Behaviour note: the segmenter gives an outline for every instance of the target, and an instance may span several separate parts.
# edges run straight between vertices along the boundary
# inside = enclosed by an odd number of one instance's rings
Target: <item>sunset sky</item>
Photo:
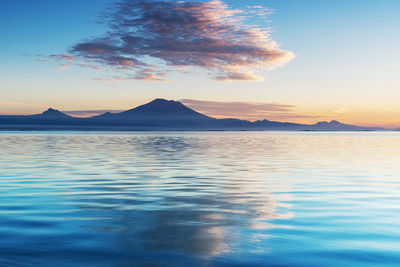
[[[111,110],[122,110],[131,108],[156,98],[179,100],[198,111],[217,117],[234,117],[253,120],[262,119],[307,123],[335,119],[343,122],[368,126],[400,127],[400,30],[400,0],[288,0],[242,1],[236,0],[214,1],[151,1],[71,0],[65,1],[43,0],[1,0],[0,5],[0,114],[29,114],[41,112],[49,107],[81,115]]]

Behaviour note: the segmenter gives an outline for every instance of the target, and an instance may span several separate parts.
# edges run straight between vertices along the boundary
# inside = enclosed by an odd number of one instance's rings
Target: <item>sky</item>
[[[136,1],[88,0],[84,1],[22,0],[1,0],[0,5],[0,114],[31,114],[41,112],[49,107],[82,115],[111,110],[125,110],[158,98],[179,100],[190,107],[215,117],[234,117],[251,120],[264,119],[306,123],[335,119],[343,122],[367,126],[400,127],[400,74],[400,33],[400,2],[396,0],[292,0],[240,1],[236,0],[214,1]]]

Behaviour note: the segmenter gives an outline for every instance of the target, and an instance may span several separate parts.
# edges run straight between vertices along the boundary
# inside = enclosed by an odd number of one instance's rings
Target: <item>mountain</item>
[[[118,113],[112,113],[108,112],[98,116],[88,119],[89,122],[96,125],[103,125],[149,127],[174,127],[178,129],[184,129],[189,127],[196,128],[202,128],[208,123],[217,120],[197,112],[176,101],[161,99],[156,99],[148,103],[129,110]]]
[[[329,122],[325,121],[319,122],[311,126],[315,129],[318,130],[318,129],[325,130],[365,130],[380,129],[378,128],[371,128],[363,127],[347,124],[345,124],[335,120],[333,120]]]
[[[71,116],[52,108],[49,109],[40,114],[19,116],[15,115],[0,115],[0,130],[50,130],[54,129],[61,130],[287,130],[313,130],[317,131],[324,130],[382,130],[378,128],[369,128],[346,124],[334,120],[329,122],[323,121],[312,125],[263,120],[253,122],[245,120],[235,119],[218,119],[207,116],[196,111],[188,107],[177,101],[161,99],[156,99],[148,103],[119,113],[113,113],[107,112],[101,115],[88,118],[79,118]]]
[[[65,114],[55,109],[49,108],[49,109],[40,114],[30,115],[0,115],[0,130],[9,129],[35,129],[54,128],[54,126],[65,125],[73,125],[73,123],[79,119]]]
[[[49,108],[49,109],[40,114],[35,115],[38,117],[45,118],[64,118],[62,119],[70,118],[74,118],[64,113],[52,108]]]
[[[166,118],[171,119],[212,119],[207,116],[197,112],[187,107],[181,103],[177,101],[161,99],[156,99],[148,103],[126,111],[118,114],[124,116],[138,116],[147,118],[152,119]]]

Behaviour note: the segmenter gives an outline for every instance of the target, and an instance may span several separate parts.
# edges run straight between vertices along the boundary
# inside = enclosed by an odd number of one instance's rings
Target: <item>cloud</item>
[[[93,78],[93,80],[105,82],[111,83],[120,82],[126,80],[126,78],[121,76],[113,76],[115,77],[107,78]]]
[[[166,72],[177,71],[185,67],[196,67],[204,69],[216,79],[221,81],[240,80],[261,80],[254,72],[272,69],[283,65],[294,57],[293,53],[280,49],[278,44],[271,39],[270,30],[244,24],[246,16],[256,15],[265,16],[271,11],[260,6],[252,6],[245,10],[231,9],[221,1],[196,2],[190,1],[122,0],[114,3],[111,9],[100,16],[100,22],[106,25],[109,29],[105,35],[91,38],[83,42],[73,45],[68,55],[60,55],[59,59],[68,61],[77,60],[84,62],[81,66],[87,65],[93,68],[107,68],[115,71],[129,79],[164,81],[162,77]]]
[[[240,81],[258,81],[262,80],[262,78],[258,76],[254,75],[254,73],[253,71],[243,72],[235,71],[231,71],[227,70],[227,72],[221,75],[216,77],[216,80],[221,81],[235,81],[233,80]]]
[[[0,100],[0,115],[18,115],[30,113],[33,113],[41,110],[44,109],[44,106],[39,104],[11,101],[4,101]]]
[[[50,57],[55,59],[58,60],[63,60],[69,63],[73,63],[75,61],[75,57],[67,54],[60,54],[58,55],[51,55]]]
[[[153,67],[148,67],[137,72],[133,79],[141,80],[156,81],[167,81],[166,79],[160,78],[166,74],[162,72],[155,73],[155,69],[154,71]]]
[[[71,55],[65,54],[60,54],[56,55],[51,55],[48,57],[58,62],[60,66],[59,65],[59,70],[62,71],[63,71],[68,68],[72,65],[73,65],[75,61],[75,57]]]
[[[0,99],[0,103],[3,107],[3,105],[12,106],[19,106],[26,107],[24,106],[33,107],[40,107],[41,105],[29,103],[22,102],[6,101],[1,101]]]
[[[161,77],[165,75],[165,73],[159,72],[155,74],[155,70],[151,67],[147,67],[149,68],[142,69],[136,72],[137,73],[133,76],[116,76],[109,78],[94,78],[94,80],[106,82],[120,82],[126,80],[138,80],[157,81],[169,81]]]
[[[103,114],[107,112],[116,113],[122,112],[124,110],[74,110],[72,111],[62,111],[66,114],[77,117],[90,117],[99,115]]]
[[[266,119],[284,121],[295,121],[299,119],[315,119],[320,118],[320,115],[303,113],[298,112],[296,106],[277,103],[242,102],[229,102],[207,101],[188,99],[179,100],[189,107],[197,111],[216,118],[237,118],[251,120],[261,120]]]

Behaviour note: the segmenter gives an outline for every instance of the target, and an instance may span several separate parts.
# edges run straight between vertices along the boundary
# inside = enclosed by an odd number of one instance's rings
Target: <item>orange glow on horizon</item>
[[[227,110],[226,114],[214,113],[205,109],[201,110],[187,105],[189,107],[199,112],[212,117],[219,118],[234,118],[253,121],[266,119],[272,121],[288,122],[306,124],[314,124],[321,121],[327,121],[336,120],[348,124],[369,127],[379,127],[387,129],[395,129],[400,127],[400,111],[391,111],[373,110],[339,109],[331,111],[323,111],[314,109],[296,108],[289,112],[282,112],[278,111],[270,112],[249,113],[244,110],[242,112],[235,110]],[[43,105],[0,101],[0,115],[26,115],[39,114],[51,107]],[[101,107],[96,109],[84,108],[80,109],[76,106],[64,107],[59,108],[60,105],[50,106],[55,108],[72,116],[84,118],[102,114],[106,112],[118,112],[136,107],[134,106],[127,106],[115,108],[105,107]],[[137,106],[147,102],[143,102]]]

